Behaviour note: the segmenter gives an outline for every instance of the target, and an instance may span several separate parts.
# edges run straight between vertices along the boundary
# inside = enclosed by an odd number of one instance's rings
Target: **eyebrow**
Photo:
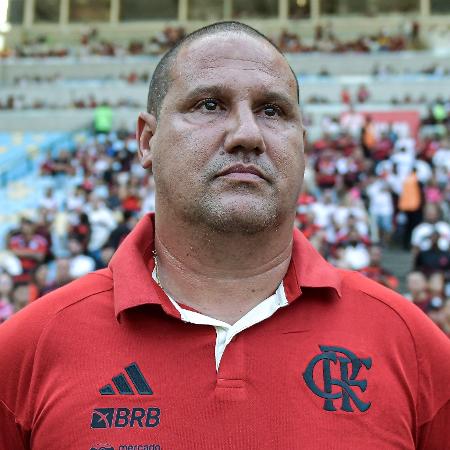
[[[186,94],[186,99],[193,99],[204,96],[215,96],[219,97],[225,93],[225,94],[230,91],[230,88],[224,85],[218,84],[213,85],[201,85],[194,88]],[[276,90],[269,90],[262,93],[258,95],[258,98],[263,101],[268,102],[280,103],[293,106],[297,105],[297,100],[292,98],[288,95],[283,92]]]
[[[284,104],[286,105],[297,106],[297,102],[296,98],[293,98],[283,92],[277,91],[269,91],[260,96],[266,101],[271,102]]]
[[[187,93],[186,98],[188,99],[192,99],[203,96],[207,95],[208,96],[219,96],[224,93],[227,89],[224,85],[201,85],[196,87]]]

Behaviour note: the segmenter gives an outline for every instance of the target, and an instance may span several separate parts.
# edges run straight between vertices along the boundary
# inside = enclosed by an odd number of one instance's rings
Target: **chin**
[[[280,225],[282,214],[275,202],[269,202],[263,199],[256,201],[252,201],[248,199],[234,201],[209,203],[204,204],[199,208],[197,217],[207,226],[213,231],[223,233],[250,235],[256,234],[276,228]]]

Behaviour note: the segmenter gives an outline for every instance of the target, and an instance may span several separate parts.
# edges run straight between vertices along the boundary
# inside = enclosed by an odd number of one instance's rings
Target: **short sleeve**
[[[0,449],[21,450],[26,450],[28,447],[24,443],[24,434],[22,429],[16,422],[13,412],[9,410],[5,403],[0,400]]]
[[[412,332],[416,344],[418,375],[419,382],[418,387],[417,417],[418,421],[418,435],[419,448],[425,450],[450,450],[450,340],[428,317],[421,315],[415,322]]]
[[[422,425],[419,430],[420,439],[418,449],[423,450],[450,450],[450,401],[448,401],[433,417],[430,421]]]

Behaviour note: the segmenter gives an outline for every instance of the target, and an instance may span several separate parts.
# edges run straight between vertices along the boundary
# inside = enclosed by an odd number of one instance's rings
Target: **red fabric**
[[[86,276],[32,303],[0,326],[0,449],[67,450],[106,447],[123,450],[125,445],[151,445],[172,450],[199,449],[278,449],[295,450],[402,449],[443,450],[448,443],[450,350],[450,341],[420,310],[397,294],[357,273],[337,270],[324,261],[300,233],[295,230],[292,260],[283,283],[289,303],[270,318],[238,334],[225,351],[217,374],[214,353],[216,334],[213,327],[184,323],[164,293],[152,279],[153,218],[146,215],[118,249],[109,268]],[[371,358],[370,369],[362,365],[355,380],[368,382],[366,387],[350,386],[353,393],[370,407],[363,413],[350,401],[354,412],[342,410],[343,398],[333,400],[334,411],[324,409],[324,400],[309,388],[304,377],[315,358],[324,354],[318,346],[335,346],[353,351],[359,359]],[[159,425],[151,428],[113,419],[113,427],[91,428],[95,408],[114,408],[114,418],[118,409],[159,408]],[[135,362],[153,391],[153,395],[139,395],[129,380],[134,395],[119,394],[111,378],[121,374],[128,378],[124,369]],[[322,365],[318,364],[311,377],[324,393]],[[330,364],[332,378],[341,380],[343,363]],[[101,395],[99,389],[109,384],[116,395]],[[342,394],[342,389],[334,384],[331,393]]]

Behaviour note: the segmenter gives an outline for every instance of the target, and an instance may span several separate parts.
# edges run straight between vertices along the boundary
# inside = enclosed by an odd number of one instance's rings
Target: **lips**
[[[230,175],[228,176],[236,175],[236,177],[240,177],[245,178],[245,173],[251,176],[255,176],[263,179],[267,179],[266,178],[260,169],[254,165],[234,164],[235,165],[229,166],[220,172],[217,176],[225,176]]]

